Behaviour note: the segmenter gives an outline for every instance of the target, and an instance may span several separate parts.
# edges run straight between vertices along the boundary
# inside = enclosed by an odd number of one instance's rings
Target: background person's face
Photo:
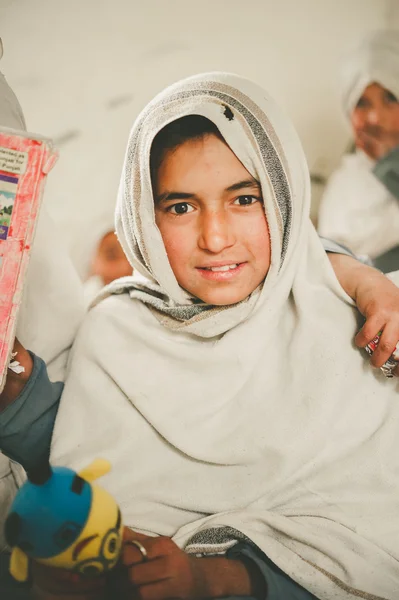
[[[131,275],[133,270],[114,232],[110,231],[101,239],[94,258],[92,266],[92,274],[100,276],[105,286],[120,277]]]
[[[171,267],[180,286],[206,303],[217,305],[229,305],[245,299],[264,280],[270,265],[270,240],[260,187],[226,144],[214,135],[208,135],[203,138],[186,142],[174,150],[167,152],[158,170],[155,194],[155,207],[156,221],[161,233]]]
[[[377,83],[373,83],[366,87],[351,115],[351,121],[355,137],[355,142],[357,147],[363,150],[373,159],[379,159],[387,152],[399,144],[399,103],[394,94]]]

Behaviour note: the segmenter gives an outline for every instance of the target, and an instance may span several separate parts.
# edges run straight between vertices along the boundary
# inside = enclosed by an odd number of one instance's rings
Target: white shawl
[[[182,81],[161,93],[144,111],[133,127],[126,155],[118,201],[117,231],[134,268],[141,273],[141,281],[126,279],[111,288],[115,293],[91,309],[77,338],[52,442],[52,461],[80,468],[96,455],[110,459],[114,470],[102,480],[119,501],[127,525],[150,533],[169,535],[189,551],[215,551],[244,536],[253,541],[286,573],[321,599],[397,599],[399,587],[399,408],[396,385],[371,368],[351,342],[358,326],[356,310],[338,283],[309,219],[309,177],[304,155],[292,125],[265,92],[253,84],[234,75],[211,73]],[[196,311],[194,301],[177,285],[155,222],[149,168],[149,155],[152,139],[165,124],[185,114],[203,114],[214,122],[245,167],[261,182],[272,245],[272,263],[265,284],[247,300],[234,306]],[[230,121],[224,114],[226,104],[235,117]]]
[[[342,66],[342,90],[343,104],[345,112],[349,116],[360,98],[365,88],[373,82],[378,83],[389,90],[399,98],[399,32],[395,30],[382,30],[370,34],[362,41],[360,45],[347,56]]]
[[[346,155],[342,158],[340,166],[331,176],[324,191],[319,210],[318,221],[318,231],[320,235],[332,239],[345,245],[358,255],[365,255],[374,258],[398,245],[399,241],[399,202],[376,177],[372,170],[374,163],[364,152],[358,150],[354,153]]]

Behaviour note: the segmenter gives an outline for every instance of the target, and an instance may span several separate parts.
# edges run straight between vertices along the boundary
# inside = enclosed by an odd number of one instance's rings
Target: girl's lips
[[[247,263],[243,262],[244,263],[238,263],[236,267],[232,269],[225,271],[213,271],[205,268],[197,267],[197,271],[201,274],[201,276],[210,281],[222,282],[230,280],[237,276],[245,267]]]

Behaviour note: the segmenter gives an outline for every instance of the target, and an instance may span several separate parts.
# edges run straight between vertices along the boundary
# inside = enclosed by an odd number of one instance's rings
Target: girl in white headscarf
[[[399,433],[399,409],[396,386],[366,366],[362,353],[348,343],[359,326],[354,303],[340,286],[309,219],[310,190],[306,160],[294,129],[268,95],[257,86],[234,75],[211,73],[182,81],[162,92],[142,113],[133,127],[126,155],[117,208],[117,234],[136,274],[111,284],[97,305],[89,311],[75,343],[52,441],[51,461],[78,469],[97,456],[107,457],[114,469],[102,482],[119,502],[126,525],[137,533],[128,533],[124,556],[130,582],[142,598],[179,598],[248,597],[276,599],[321,598],[395,600],[399,586],[399,459],[393,445]],[[31,415],[30,434],[45,413],[49,387],[40,376],[42,369],[36,360],[29,388],[2,412],[0,438],[18,437],[15,421],[21,414]],[[52,425],[41,421],[41,444],[45,448]],[[41,392],[34,402],[29,394],[39,381]],[[19,451],[29,435],[19,436]]]
[[[399,267],[399,247],[396,254],[390,253],[391,260],[387,262],[378,258],[399,245],[399,31],[381,31],[369,35],[346,61],[343,70],[343,102],[345,113],[350,121],[356,146],[356,152],[345,156],[340,167],[332,176],[324,193],[320,207],[318,227],[320,234],[334,239],[346,245],[355,253],[369,255],[384,271]]]

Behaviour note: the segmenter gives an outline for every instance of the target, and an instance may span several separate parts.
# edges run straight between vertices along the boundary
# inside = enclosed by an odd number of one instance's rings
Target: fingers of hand
[[[380,322],[378,318],[372,317],[366,321],[366,322],[355,338],[355,342],[358,347],[364,348],[371,342],[377,338],[378,332],[382,330],[382,333],[378,341],[378,343],[370,359],[370,363],[379,369],[391,356],[395,352],[399,337],[399,324],[391,323],[390,322],[384,327]],[[399,376],[399,368],[393,373],[397,376]]]
[[[129,567],[133,565],[142,563],[150,559],[150,555],[148,550],[146,546],[140,542],[139,543],[143,545],[145,552],[140,551],[138,545],[133,544],[135,540],[129,540],[124,543],[122,549],[122,561],[123,565]]]
[[[170,538],[161,536],[160,537],[156,537],[142,536],[140,541],[136,534],[133,539],[128,540],[124,542],[122,556],[122,561],[125,566],[130,566],[136,564],[142,563],[146,560],[150,561],[160,557],[170,555],[176,552],[182,552]],[[144,548],[147,555],[145,558],[144,553],[140,551],[139,547],[133,544],[134,541],[138,541]]]
[[[176,586],[180,589],[183,585],[184,589],[190,588],[191,574],[191,564],[188,557],[170,538],[164,537],[158,537],[146,541],[145,546],[149,556],[149,560],[145,562],[136,555],[132,557],[132,553],[127,552],[123,559],[125,565],[128,566],[128,574],[130,583],[140,599],[146,599],[150,600],[153,597],[158,599],[174,597],[180,597]],[[133,559],[130,563],[129,559]]]
[[[152,539],[155,539],[151,536],[149,536],[135,531],[125,526],[123,532],[123,541],[132,540],[137,540],[141,542]]]
[[[125,566],[142,562],[150,559],[148,552],[148,548],[153,545],[154,540],[159,539],[136,532],[125,526],[123,533],[122,561]],[[140,551],[140,545],[144,549]]]
[[[372,356],[370,360],[371,364],[376,367],[381,367],[390,357],[394,353],[399,337],[399,333],[398,328],[390,323],[388,323],[384,328],[382,333],[377,347]]]
[[[374,315],[369,317],[364,324],[355,337],[355,342],[358,347],[363,348],[377,336],[378,332],[382,330],[385,324],[385,320],[378,315]]]
[[[163,581],[171,578],[173,570],[173,564],[171,564],[167,557],[161,558],[152,560],[154,561],[134,565],[129,568],[129,579],[132,584],[136,586],[140,586],[152,583]]]

